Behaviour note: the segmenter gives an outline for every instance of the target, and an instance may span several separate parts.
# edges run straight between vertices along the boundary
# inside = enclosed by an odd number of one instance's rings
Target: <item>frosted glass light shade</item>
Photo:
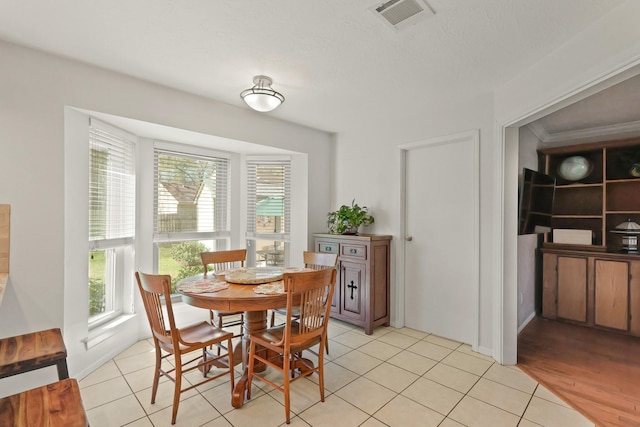
[[[272,80],[266,76],[254,76],[254,86],[251,88],[241,92],[240,96],[249,107],[260,112],[266,112],[271,111],[284,102],[284,96],[271,88]]]
[[[582,156],[571,156],[564,160],[559,166],[558,171],[558,175],[568,181],[576,181],[587,177],[593,171],[593,164],[589,160]]]

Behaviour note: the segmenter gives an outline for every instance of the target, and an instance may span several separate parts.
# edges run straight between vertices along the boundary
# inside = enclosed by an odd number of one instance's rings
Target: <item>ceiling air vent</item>
[[[391,0],[369,9],[380,17],[389,25],[396,30],[401,30],[417,23],[417,22],[434,15],[429,6],[423,0]]]

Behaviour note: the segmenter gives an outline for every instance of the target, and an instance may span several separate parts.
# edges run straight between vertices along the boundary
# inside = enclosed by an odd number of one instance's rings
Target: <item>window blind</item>
[[[121,130],[91,118],[89,129],[89,238],[91,250],[103,249],[132,243],[135,235],[135,142],[136,137]]]
[[[189,237],[195,238],[202,233],[208,233],[207,238],[229,234],[228,194],[229,190],[229,159],[200,156],[155,149],[155,161],[154,230],[157,241],[167,241]]]
[[[290,232],[290,212],[291,164],[290,160],[271,160],[259,159],[259,160],[247,160],[247,237],[251,238],[260,237],[267,237],[274,240],[288,241]],[[260,225],[265,223],[264,219],[273,218],[273,229],[266,230]]]

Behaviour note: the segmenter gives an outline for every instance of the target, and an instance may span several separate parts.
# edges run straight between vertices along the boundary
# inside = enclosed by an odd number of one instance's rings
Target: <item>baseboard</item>
[[[479,346],[477,350],[477,352],[484,355],[489,356],[493,358],[492,349],[493,348],[482,347],[484,346]]]
[[[517,332],[518,334],[534,319],[536,315],[535,311],[528,316],[528,317],[523,323],[523,324],[518,327]]]

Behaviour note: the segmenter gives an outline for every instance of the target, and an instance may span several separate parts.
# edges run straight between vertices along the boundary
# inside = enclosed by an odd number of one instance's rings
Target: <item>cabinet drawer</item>
[[[318,244],[318,251],[323,253],[327,253],[338,254],[339,252],[339,245],[338,243],[326,242],[319,241]]]
[[[355,257],[356,258],[366,259],[367,255],[366,246],[362,245],[358,245],[342,244],[341,247],[341,256]]]

